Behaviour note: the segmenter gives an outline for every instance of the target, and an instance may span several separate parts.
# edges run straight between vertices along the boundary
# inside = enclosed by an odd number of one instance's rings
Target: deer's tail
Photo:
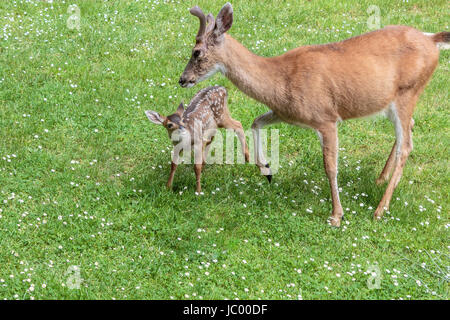
[[[444,31],[445,32],[433,33],[423,33],[427,36],[431,37],[434,42],[436,43],[437,47],[441,50],[449,50],[450,48],[450,32]]]

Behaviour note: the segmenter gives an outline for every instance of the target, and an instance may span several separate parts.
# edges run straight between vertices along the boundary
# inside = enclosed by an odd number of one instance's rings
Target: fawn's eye
[[[199,51],[201,50],[195,50],[193,53],[193,57],[196,58],[198,58],[199,57],[201,52]]]
[[[167,126],[167,128],[171,129],[173,126],[173,124],[169,123]]]

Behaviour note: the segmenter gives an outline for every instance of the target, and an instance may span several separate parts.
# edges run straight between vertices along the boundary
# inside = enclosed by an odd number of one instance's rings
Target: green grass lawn
[[[195,195],[195,176],[191,165],[179,166],[172,191],[166,190],[171,146],[164,128],[151,125],[143,111],[150,108],[166,114],[175,110],[181,100],[187,102],[200,88],[219,83],[228,89],[231,115],[249,129],[254,118],[268,109],[240,92],[221,74],[188,90],[180,88],[177,82],[189,58],[199,23],[187,10],[195,4],[216,16],[223,3],[210,1],[57,1],[0,1],[0,299],[12,299],[428,299],[448,299],[450,266],[449,239],[449,51],[441,52],[440,65],[421,98],[415,113],[414,146],[389,211],[380,223],[371,218],[386,186],[378,187],[374,182],[389,154],[395,136],[391,122],[381,118],[348,121],[339,125],[340,148],[339,177],[345,219],[339,230],[326,224],[331,211],[329,186],[323,169],[322,154],[315,132],[283,124],[272,126],[280,131],[280,168],[270,186],[254,165],[211,165],[205,169],[202,180],[204,195]],[[229,33],[258,55],[273,56],[300,45],[332,42],[367,32],[368,6],[375,4],[381,9],[381,24],[404,24],[429,32],[448,30],[450,8],[447,1],[314,0],[310,1],[232,1],[235,21]],[[80,30],[67,28],[68,6],[74,2],[80,7]],[[380,289],[369,289],[370,272],[378,266],[381,276]]]

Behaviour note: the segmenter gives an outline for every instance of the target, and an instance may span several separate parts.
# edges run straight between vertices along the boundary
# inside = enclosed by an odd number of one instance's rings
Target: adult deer
[[[179,81],[181,87],[190,87],[220,71],[247,95],[267,105],[272,110],[255,119],[252,127],[254,136],[256,163],[262,174],[270,176],[271,172],[262,152],[259,130],[263,126],[283,121],[290,124],[312,128],[317,132],[322,146],[325,170],[330,184],[333,208],[331,218],[331,225],[339,226],[343,212],[339,197],[337,178],[338,141],[337,126],[338,121],[367,116],[382,112],[394,123],[396,140],[385,166],[377,180],[378,185],[389,180],[387,188],[373,216],[379,220],[389,205],[394,190],[399,182],[407,158],[413,147],[411,131],[414,123],[412,115],[418,99],[438,64],[439,54],[438,45],[447,49],[450,38],[450,32],[425,34],[413,28],[404,26],[391,26],[335,43],[303,46],[289,51],[280,56],[266,58],[255,55],[226,33],[231,27],[233,20],[233,8],[228,2],[222,8],[215,19],[210,13],[206,17],[197,5],[189,11],[200,19],[200,25],[192,55]]]

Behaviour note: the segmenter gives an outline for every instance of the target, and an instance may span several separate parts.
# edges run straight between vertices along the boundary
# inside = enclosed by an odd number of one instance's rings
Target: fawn
[[[218,128],[233,129],[236,133],[240,142],[246,162],[249,162],[249,153],[242,125],[240,122],[232,118],[227,106],[227,91],[224,87],[218,86],[204,88],[196,94],[185,110],[182,102],[178,107],[174,114],[167,116],[162,116],[158,112],[149,110],[145,111],[148,118],[152,123],[162,125],[167,129],[170,139],[174,138],[173,134],[177,133],[180,138],[177,146],[182,148],[181,152],[188,145],[188,151],[193,145],[195,155],[194,168],[196,179],[196,192],[201,192],[201,185],[200,181],[202,168],[206,161],[210,145]],[[166,187],[171,188],[175,172],[180,160],[180,149],[175,146],[176,144],[174,140],[174,149],[169,178]],[[196,140],[199,135],[200,139]]]

